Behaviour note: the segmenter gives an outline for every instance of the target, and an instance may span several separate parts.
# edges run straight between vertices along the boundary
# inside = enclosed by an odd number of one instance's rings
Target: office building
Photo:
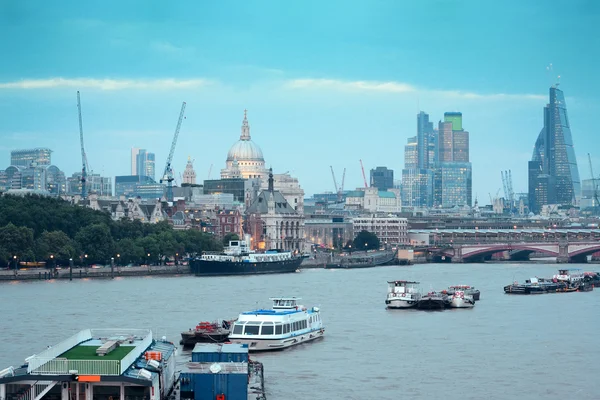
[[[34,163],[38,166],[42,167],[42,166],[46,167],[51,165],[51,155],[52,151],[48,148],[36,148],[32,149],[17,150],[11,151],[11,165],[25,168],[30,167],[31,164]]]
[[[152,178],[147,176],[134,175],[132,176],[119,176],[115,177],[115,196],[124,196],[127,198],[156,199],[161,199],[164,197],[165,185],[155,182]]]
[[[145,176],[155,179],[155,154],[148,151],[144,149],[136,149],[137,153],[135,157],[135,164],[136,170],[135,175],[141,176]]]
[[[581,186],[578,169],[566,106],[563,92],[555,85],[550,88],[549,95],[549,102],[544,109],[544,125],[535,143],[532,160],[529,164],[529,203],[531,212],[538,214],[544,205],[554,204],[561,205],[578,205],[581,194]]]
[[[393,188],[394,176],[394,171],[385,167],[378,167],[370,170],[370,186],[375,187],[383,191]]]

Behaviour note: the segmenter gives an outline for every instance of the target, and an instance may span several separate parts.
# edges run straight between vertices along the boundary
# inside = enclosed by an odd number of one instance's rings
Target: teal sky
[[[50,2],[5,0],[0,5],[0,168],[7,167],[12,149],[48,146],[54,150],[52,161],[69,175],[80,169],[76,90],[81,90],[86,150],[92,171],[112,176],[129,173],[130,147],[141,147],[157,153],[157,176],[164,167],[182,100],[187,102],[187,112],[175,154],[175,173],[183,172],[188,155],[194,158],[198,177],[206,180],[211,163],[213,179],[224,166],[227,151],[239,136],[243,110],[247,107],[252,138],[262,149],[268,166],[279,172],[291,171],[309,194],[334,189],[329,168],[332,164],[339,179],[345,167],[347,189],[361,185],[360,158],[368,169],[381,165],[394,169],[396,179],[400,179],[405,141],[416,133],[416,114],[423,109],[437,122],[445,111],[463,111],[464,128],[470,132],[474,195],[486,204],[501,186],[500,170],[512,169],[515,191],[527,191],[527,162],[542,124],[542,113],[550,86],[560,74],[560,87],[565,93],[581,178],[590,177],[586,152],[591,152],[596,170],[600,171],[600,148],[594,116],[600,115],[600,40],[595,23],[600,20],[600,3],[596,1],[383,1],[268,1],[170,2],[158,1]]]

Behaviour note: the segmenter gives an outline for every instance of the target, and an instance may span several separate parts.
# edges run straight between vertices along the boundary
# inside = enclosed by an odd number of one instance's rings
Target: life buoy
[[[404,293],[402,293],[402,297],[405,297],[407,295]]]

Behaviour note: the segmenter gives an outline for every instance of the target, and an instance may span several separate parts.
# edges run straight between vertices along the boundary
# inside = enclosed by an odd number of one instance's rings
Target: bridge
[[[560,241],[556,242],[524,242],[461,244],[450,244],[428,248],[427,253],[427,258],[432,261],[436,262],[483,262],[491,259],[494,254],[501,253],[507,253],[510,260],[521,261],[529,259],[529,255],[533,253],[546,255],[549,257],[556,257],[557,263],[586,263],[588,256],[600,251],[600,241],[586,242],[579,241],[573,242]]]

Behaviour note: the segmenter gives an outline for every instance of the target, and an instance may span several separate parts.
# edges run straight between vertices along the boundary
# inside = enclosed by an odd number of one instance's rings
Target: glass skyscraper
[[[148,151],[144,149],[139,149],[135,156],[136,160],[135,164],[136,168],[136,175],[149,177],[155,180],[155,154]]]
[[[544,109],[544,125],[536,141],[531,161],[528,168],[529,182],[529,205],[532,212],[539,213],[543,205],[551,204],[566,205],[578,205],[581,195],[581,186],[567,111],[563,92],[555,86],[550,87],[549,95],[550,101]]]
[[[52,151],[48,148],[34,148],[36,149],[17,150],[11,151],[11,165],[27,168],[30,167],[32,162],[36,163],[37,166],[47,166],[51,165],[51,153]]]
[[[370,170],[370,187],[376,187],[382,191],[386,191],[393,188],[394,176],[394,171],[385,167],[378,167]]]

